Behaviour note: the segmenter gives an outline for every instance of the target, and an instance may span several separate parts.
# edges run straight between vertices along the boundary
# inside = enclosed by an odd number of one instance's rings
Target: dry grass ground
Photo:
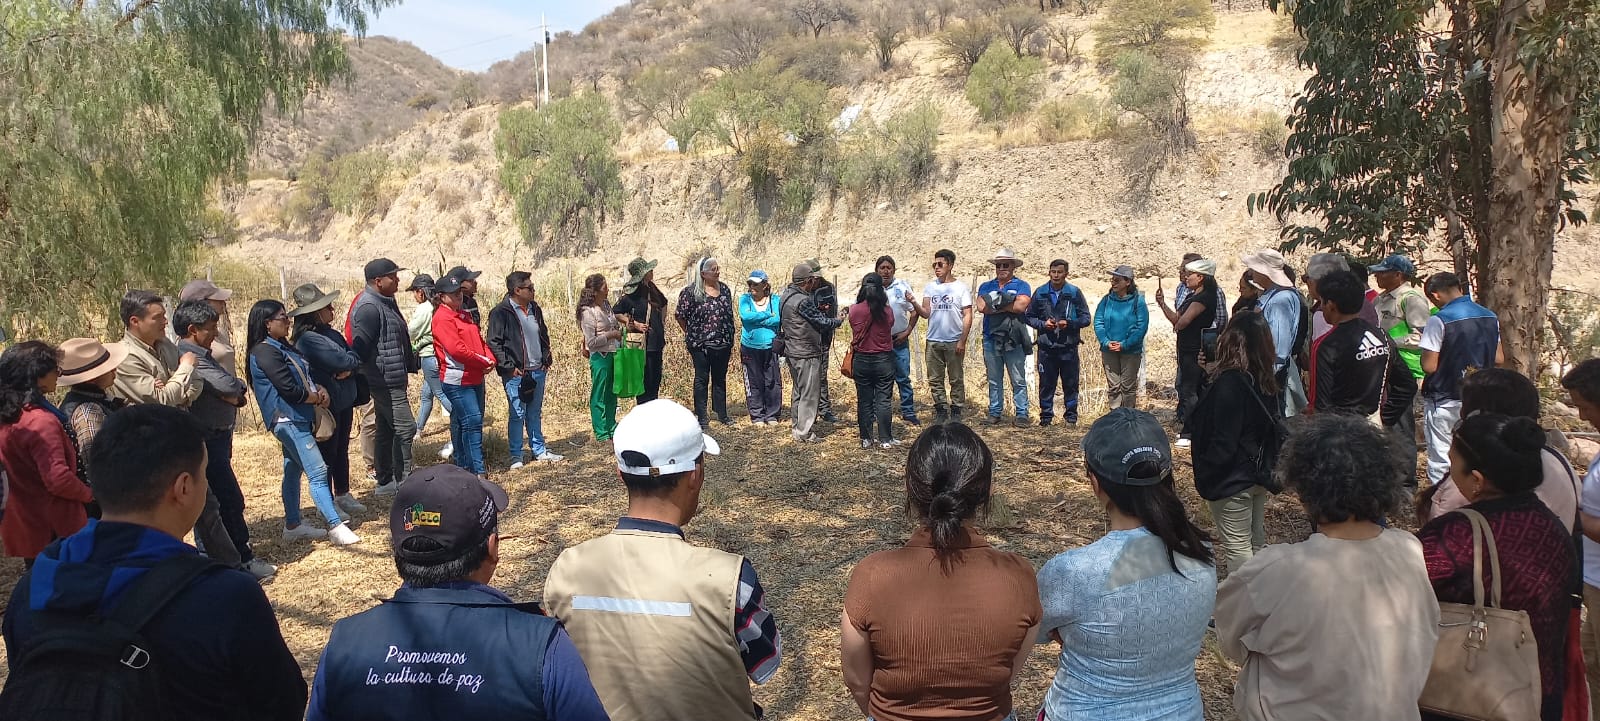
[[[747,555],[761,575],[785,640],[785,660],[778,675],[755,693],[771,718],[817,721],[860,717],[842,683],[837,653],[839,612],[850,570],[864,555],[901,544],[913,529],[903,510],[904,451],[861,451],[856,442],[853,386],[831,371],[832,395],[845,423],[827,430],[823,444],[795,444],[786,427],[756,428],[743,419],[743,382],[735,365],[728,381],[733,427],[713,427],[724,453],[710,461],[701,512],[687,528],[692,541]],[[554,376],[544,422],[550,446],[569,460],[507,472],[503,392],[490,387],[485,446],[491,475],[508,489],[514,503],[502,520],[502,562],[495,583],[519,599],[539,599],[545,572],[563,548],[607,532],[625,508],[625,494],[615,472],[609,444],[592,441],[586,413],[587,370],[567,351]],[[277,444],[253,419],[242,420],[234,462],[244,488],[257,553],[281,569],[264,587],[277,610],[282,630],[309,680],[334,621],[378,604],[397,585],[385,526],[389,501],[371,496],[371,481],[355,479],[356,494],[371,510],[355,521],[363,543],[341,549],[322,543],[281,542],[280,457]],[[1091,542],[1104,532],[1104,517],[1087,489],[1078,442],[1087,424],[1104,411],[1104,382],[1097,360],[1085,356],[1083,425],[1025,429],[978,427],[995,453],[998,504],[981,526],[995,546],[1024,555],[1037,566],[1059,552]],[[1209,643],[1196,662],[1209,719],[1231,718],[1231,689],[1236,670]],[[1036,650],[1015,693],[1019,710],[1037,710],[1054,672],[1054,646]],[[1309,532],[1292,497],[1279,496],[1268,507],[1269,541],[1297,541]],[[689,404],[691,370],[680,344],[669,349],[664,394]],[[444,418],[437,414],[416,445],[415,458],[433,460],[446,437]],[[980,353],[966,359],[968,408],[982,409],[985,395]],[[577,347],[568,309],[548,309],[557,351]],[[1201,525],[1209,525],[1181,453],[1177,484]],[[1171,385],[1169,351],[1153,351],[1150,388]],[[0,559],[0,587],[9,588],[21,572],[20,560]],[[1171,401],[1147,396],[1143,404],[1170,423]],[[916,383],[923,420],[930,418],[926,384]],[[301,509],[309,520],[318,518],[305,491]],[[235,308],[236,323],[242,327],[244,308]],[[897,433],[913,434],[897,422]]]

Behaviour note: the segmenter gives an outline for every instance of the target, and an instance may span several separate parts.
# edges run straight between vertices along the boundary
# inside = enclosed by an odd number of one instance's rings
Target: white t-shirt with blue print
[[[1214,606],[1217,581],[1214,567],[1182,555],[1174,555],[1181,574],[1174,571],[1164,542],[1144,528],[1111,532],[1092,544],[1065,552],[1048,561],[1037,575],[1043,610],[1039,641],[1046,644],[1053,629],[1063,641],[1056,674],[1045,701],[1045,716],[1051,721],[1090,719],[1102,721],[1203,721],[1203,710],[1194,664]]]

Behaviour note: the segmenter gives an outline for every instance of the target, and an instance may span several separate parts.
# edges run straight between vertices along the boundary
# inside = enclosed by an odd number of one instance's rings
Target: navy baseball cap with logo
[[[509,500],[504,489],[452,464],[439,464],[416,470],[403,482],[394,499],[390,514],[392,546],[397,557],[405,561],[422,564],[435,564],[454,560],[481,543],[497,529],[497,516],[507,508]],[[413,539],[424,538],[434,543],[408,543]]]
[[[1160,483],[1172,470],[1170,444],[1165,430],[1154,416],[1147,412],[1128,408],[1119,408],[1111,411],[1094,422],[1082,441],[1082,449],[1087,462],[1096,477],[1106,482],[1127,486],[1151,486]],[[1144,462],[1154,463],[1155,473],[1134,475],[1134,468]]]

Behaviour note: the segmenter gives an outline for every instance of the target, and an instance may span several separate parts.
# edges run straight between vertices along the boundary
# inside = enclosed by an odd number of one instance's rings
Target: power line
[[[489,38],[443,50],[432,53],[435,57],[458,51],[468,49],[490,43],[511,38],[522,35],[526,33],[540,30],[539,26],[533,26],[525,29],[503,35]]]

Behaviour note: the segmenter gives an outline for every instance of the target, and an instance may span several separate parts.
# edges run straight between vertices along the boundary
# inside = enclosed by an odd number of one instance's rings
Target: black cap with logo
[[[453,560],[475,547],[496,531],[498,515],[507,508],[509,500],[504,489],[452,464],[439,464],[415,470],[402,484],[395,497],[391,511],[392,546],[397,557],[404,561],[421,564],[437,564]],[[407,543],[414,538],[430,539],[432,544]]]
[[[1150,413],[1129,408],[1117,408],[1095,421],[1082,440],[1082,448],[1086,461],[1095,475],[1103,481],[1125,486],[1154,486],[1172,471],[1170,444],[1166,432],[1157,419]],[[1154,474],[1133,475],[1135,466],[1146,462],[1153,463],[1156,470]]]

